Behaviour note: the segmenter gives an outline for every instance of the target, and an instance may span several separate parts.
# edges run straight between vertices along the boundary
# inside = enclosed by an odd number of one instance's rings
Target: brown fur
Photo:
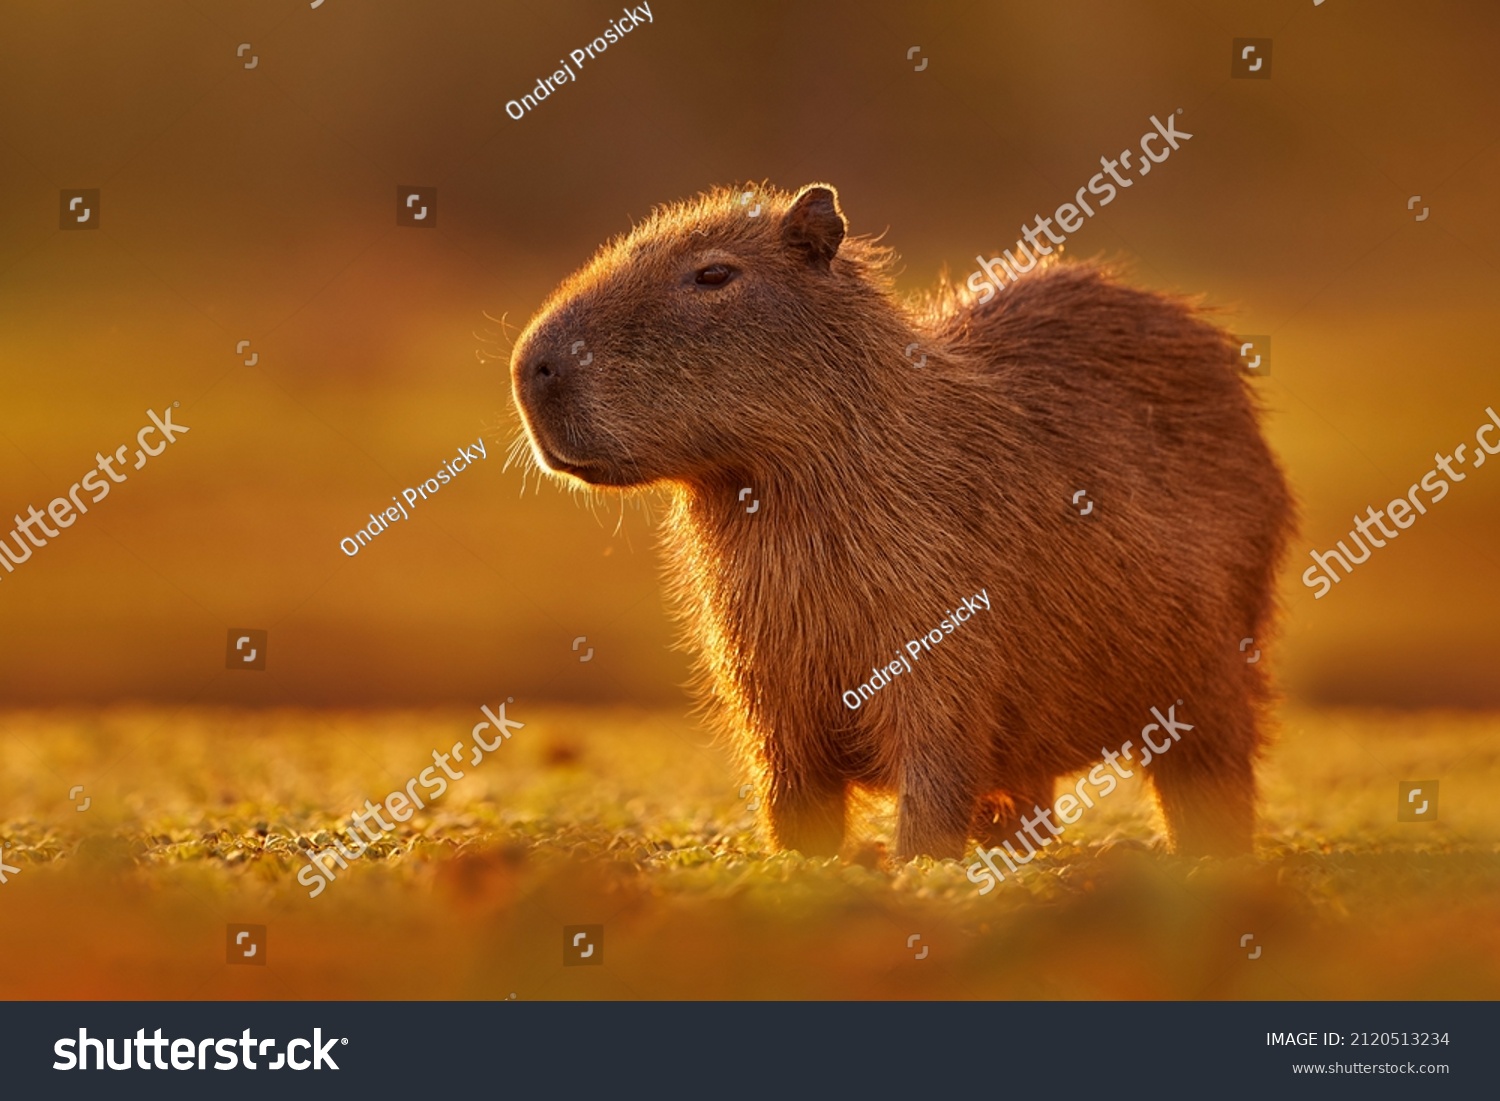
[[[516,398],[538,459],[548,468],[599,486],[666,485],[674,501],[664,532],[670,574],[713,693],[759,786],[769,832],[777,846],[833,854],[844,840],[846,799],[852,784],[898,795],[898,855],[960,856],[967,839],[1009,837],[1019,812],[1050,803],[1055,777],[1091,766],[1180,699],[1178,718],[1196,727],[1147,768],[1176,851],[1225,854],[1249,849],[1255,809],[1254,764],[1268,689],[1263,663],[1247,664],[1240,639],[1263,646],[1273,618],[1273,576],[1292,523],[1292,506],[1227,335],[1179,300],[1121,285],[1097,267],[1062,263],[1038,269],[982,307],[947,288],[920,309],[897,302],[887,284],[888,251],[845,234],[833,189],[813,184],[795,196],[760,188],[758,218],[729,190],[665,209],[607,247],[554,293],[517,343],[511,364]],[[855,712],[841,698],[981,587],[992,602]],[[700,285],[697,273],[720,263],[740,272],[722,285]],[[1083,489],[1096,507],[1080,520],[1071,497]],[[746,486],[761,503],[753,514],[738,497]]]

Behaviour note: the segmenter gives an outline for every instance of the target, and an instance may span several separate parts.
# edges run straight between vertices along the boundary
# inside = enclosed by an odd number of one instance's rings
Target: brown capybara
[[[967,839],[1009,840],[1025,813],[1050,805],[1056,777],[1091,767],[1175,708],[1174,740],[1147,768],[1175,851],[1197,855],[1247,851],[1255,813],[1254,765],[1269,688],[1258,651],[1272,623],[1274,573],[1292,522],[1292,505],[1229,337],[1182,301],[1121,285],[1093,265],[1041,265],[984,305],[947,288],[920,306],[901,303],[889,286],[890,251],[847,233],[834,188],[816,183],[796,193],[719,191],[661,210],[601,251],[554,292],[513,348],[512,388],[536,457],[546,469],[596,487],[665,486],[673,499],[663,536],[674,589],[727,727],[757,781],[770,835],[778,847],[831,855],[842,847],[851,785],[897,795],[897,855],[961,856]]]

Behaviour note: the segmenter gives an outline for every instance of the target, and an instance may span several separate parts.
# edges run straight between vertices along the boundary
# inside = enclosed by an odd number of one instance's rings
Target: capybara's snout
[[[560,405],[567,400],[567,387],[571,385],[573,372],[566,351],[550,324],[527,329],[515,347],[511,362],[511,382],[516,402],[530,425],[534,423],[534,417],[550,406]]]
[[[594,460],[587,423],[590,404],[588,385],[595,358],[587,337],[575,326],[568,332],[562,318],[554,316],[540,321],[527,330],[516,344],[511,361],[512,390],[536,457],[549,470],[580,475]]]

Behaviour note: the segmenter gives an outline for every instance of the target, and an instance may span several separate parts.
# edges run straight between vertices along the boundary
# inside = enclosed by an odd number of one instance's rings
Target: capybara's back
[[[753,218],[737,192],[717,192],[662,212],[608,247],[555,293],[518,343],[512,361],[514,391],[536,455],[547,468],[597,486],[668,485],[674,504],[664,532],[671,577],[726,725],[760,784],[770,832],[777,845],[823,854],[841,846],[851,785],[897,794],[899,855],[959,856],[970,837],[1026,860],[1128,775],[1143,772],[1155,787],[1174,849],[1194,854],[1247,851],[1254,821],[1254,764],[1268,689],[1258,655],[1272,626],[1274,573],[1291,525],[1291,504],[1228,336],[1181,301],[1121,285],[1093,266],[1040,266],[983,306],[946,291],[920,309],[898,303],[883,276],[890,256],[864,239],[849,238],[832,188],[814,184],[794,196],[761,189]],[[1085,770],[1054,808],[1056,779]]]

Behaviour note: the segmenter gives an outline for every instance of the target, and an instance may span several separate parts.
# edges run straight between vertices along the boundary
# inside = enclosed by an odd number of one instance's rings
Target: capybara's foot
[[[896,853],[898,861],[905,862],[924,855],[939,859],[962,859],[967,843],[967,830],[955,831],[951,829],[939,831],[898,827]]]
[[[843,844],[845,832],[845,793],[842,789],[813,791],[799,789],[773,792],[768,803],[768,816],[772,840],[776,849],[794,849],[808,856],[833,856],[838,854]]]
[[[1052,780],[1033,782],[1009,792],[989,794],[981,799],[970,831],[977,843],[987,848],[994,848],[1007,841],[1015,843],[1017,835],[1023,831],[1023,818],[1035,823],[1037,819],[1037,808],[1050,808],[1052,803]]]
[[[972,810],[966,798],[963,806],[951,805],[956,801],[949,798],[919,798],[903,793],[898,800],[898,821],[896,837],[896,856],[903,863],[923,854],[937,859],[962,858],[967,844]],[[946,797],[953,793],[941,793]]]
[[[1249,762],[1216,761],[1211,763],[1187,760],[1187,767],[1170,767],[1170,758],[1164,757],[1150,771],[1167,830],[1169,847],[1178,855],[1224,857],[1242,855],[1251,852],[1254,821],[1255,789],[1253,771]]]

